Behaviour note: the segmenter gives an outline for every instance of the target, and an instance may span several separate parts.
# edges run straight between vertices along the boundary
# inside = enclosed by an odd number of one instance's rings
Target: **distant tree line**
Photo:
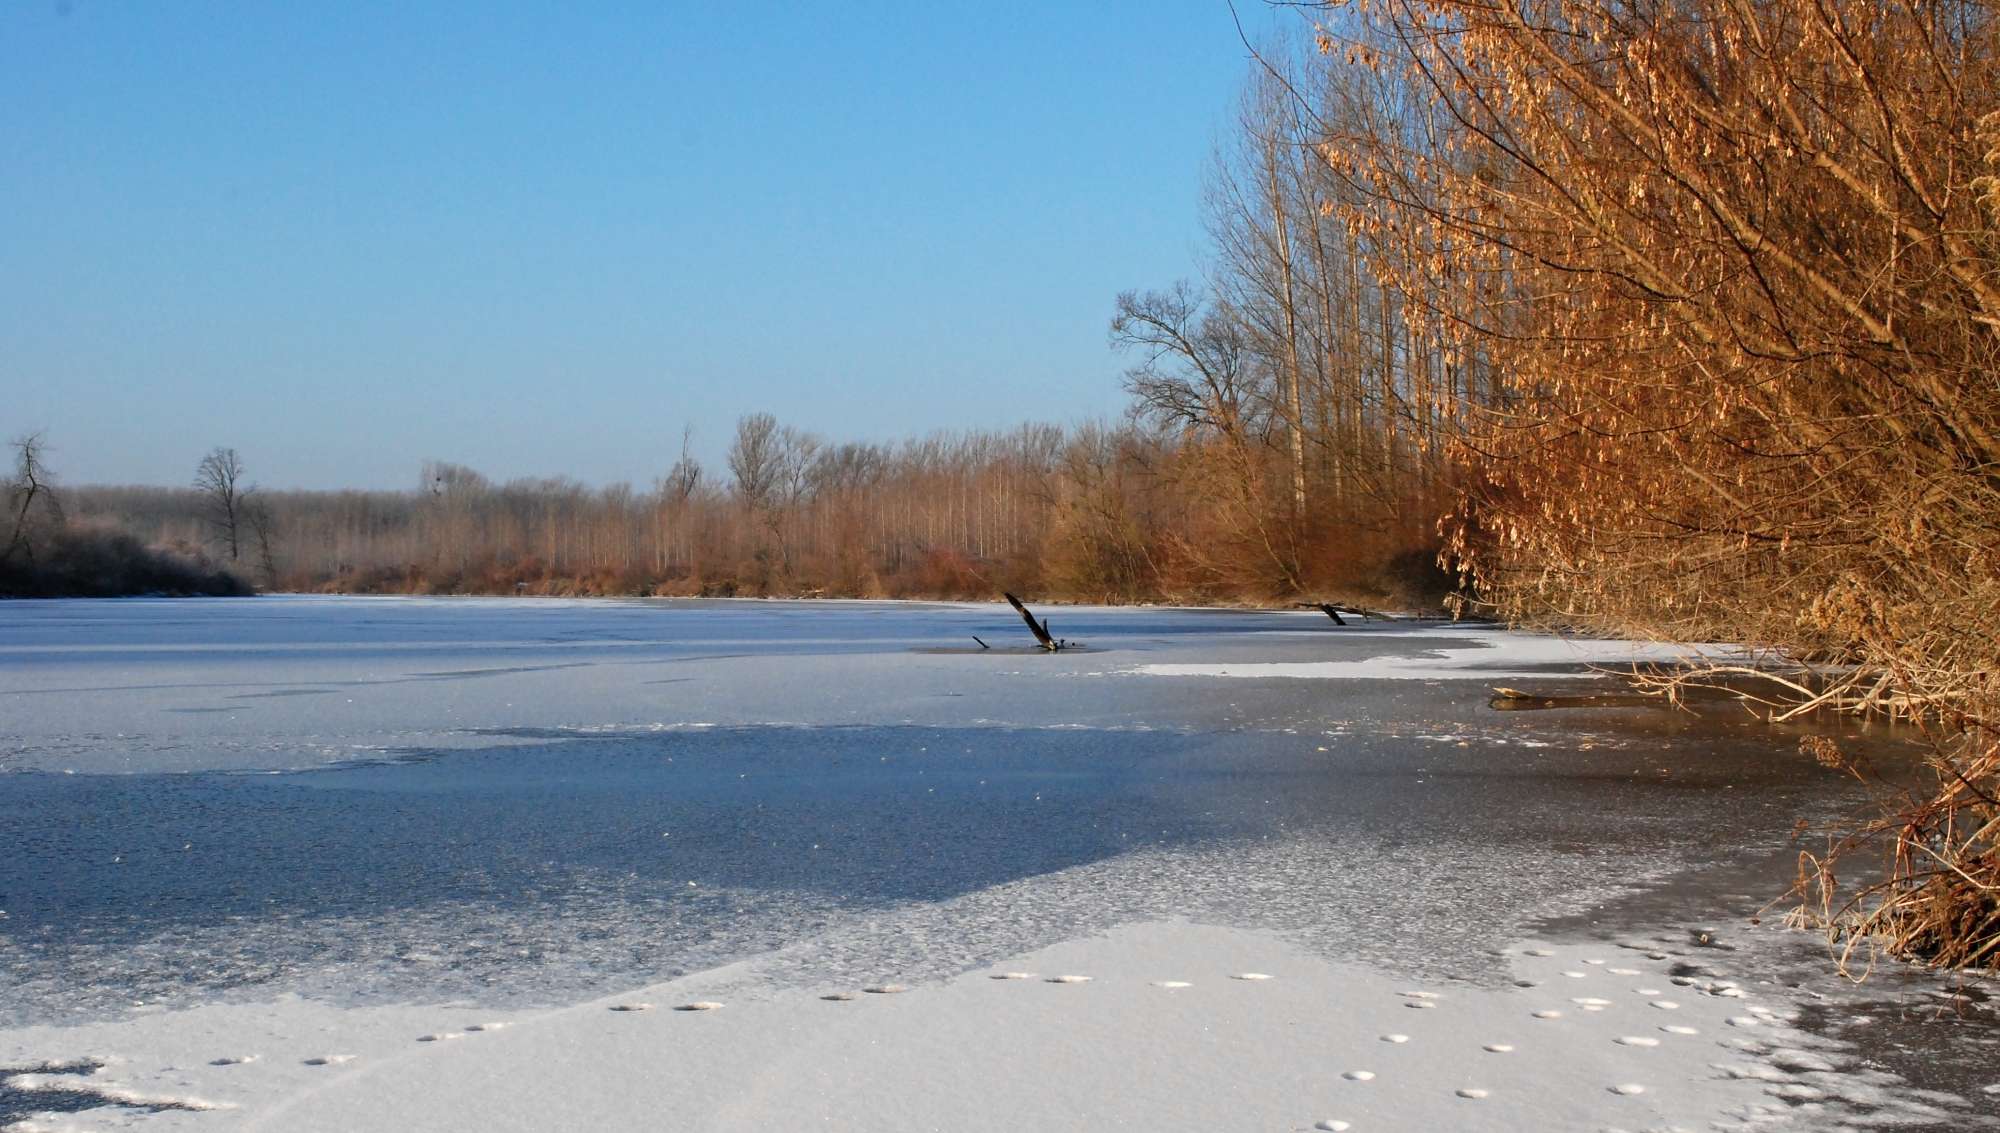
[[[1308,592],[1437,604],[1447,579],[1434,567],[1435,545],[1403,529],[1345,529],[1339,553],[1318,561],[1285,560],[1300,551],[1289,516],[1271,533],[1283,547],[1248,537],[1261,517],[1240,518],[1255,497],[1199,499],[1216,446],[1206,437],[1142,425],[1024,426],[1002,433],[942,433],[900,443],[832,442],[763,413],[740,420],[718,477],[683,449],[650,488],[592,487],[560,477],[495,482],[470,467],[443,461],[426,462],[412,491],[282,492],[250,487],[242,461],[228,448],[209,454],[190,488],[88,486],[63,492],[70,523],[117,529],[185,555],[204,554],[268,589],[348,592],[911,597],[995,597],[1003,590],[1100,601],[1285,599]]]

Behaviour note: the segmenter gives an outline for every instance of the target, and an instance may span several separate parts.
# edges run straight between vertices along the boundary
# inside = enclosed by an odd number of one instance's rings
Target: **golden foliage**
[[[1799,694],[1817,707],[1890,710],[1937,724],[1936,794],[1872,833],[1892,836],[1890,881],[1843,908],[1849,920],[1943,963],[2000,965],[2000,776],[2000,685],[2000,120],[1994,11],[1970,0],[1694,0],[1649,4],[1555,0],[1371,0],[1337,27],[1381,51],[1381,87],[1401,94],[1329,129],[1330,166],[1351,171],[1356,227],[1401,238],[1409,253],[1380,261],[1405,293],[1429,296],[1425,324],[1439,343],[1490,365],[1496,396],[1466,417],[1460,452],[1481,474],[1450,525],[1453,549],[1500,612],[1686,641],[1731,638],[1839,668],[1840,678]]]

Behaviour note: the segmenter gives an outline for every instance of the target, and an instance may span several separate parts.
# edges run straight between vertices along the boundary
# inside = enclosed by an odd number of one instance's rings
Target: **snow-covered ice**
[[[1588,663],[1666,659],[1657,649],[1401,622],[1335,627],[1320,614],[1053,607],[1040,612],[1089,651],[1049,656],[976,649],[1020,635],[1012,610],[984,605],[303,598],[241,601],[0,603],[0,778],[0,1129],[626,1129],[672,1115],[675,1128],[1470,1128],[1830,1127],[1849,1118],[1977,1124],[1990,1073],[1943,1092],[1911,1080],[1927,1063],[1880,1067],[1895,1013],[1796,957],[1796,939],[1727,922],[1692,945],[1685,922],[1728,906],[1700,869],[1735,868],[1726,847],[1781,849],[1791,821],[1852,806],[1853,790],[1769,733],[1665,712],[1491,713],[1480,679],[1589,680]]]
[[[1749,655],[1733,646],[1709,645],[1694,649],[1631,641],[1497,633],[1488,628],[1432,625],[1408,633],[1399,645],[1417,650],[1348,660],[1156,662],[1137,665],[1128,671],[1136,674],[1167,677],[1220,677],[1246,679],[1375,680],[1495,680],[1550,676],[1551,667],[1576,667],[1581,675],[1597,675],[1589,666],[1669,665],[1703,660],[1742,664]]]

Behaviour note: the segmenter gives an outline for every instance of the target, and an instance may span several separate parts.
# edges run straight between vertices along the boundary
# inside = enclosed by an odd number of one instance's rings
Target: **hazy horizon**
[[[715,466],[738,416],[760,410],[841,441],[1118,416],[1126,403],[1105,331],[1116,294],[1198,272],[1201,174],[1249,61],[1225,0],[1078,10],[1049,3],[976,11],[878,5],[743,11],[681,6],[574,13],[536,4],[233,10],[91,3],[23,5],[0,12],[0,92],[16,110],[0,127],[14,162],[0,184],[11,270],[0,281],[0,432],[45,431],[52,466],[69,483],[185,485],[203,452],[227,444],[266,488],[410,488],[425,458],[462,462],[498,479],[551,476],[646,485],[673,462],[686,424],[697,456]],[[1247,5],[1253,35],[1288,16]]]

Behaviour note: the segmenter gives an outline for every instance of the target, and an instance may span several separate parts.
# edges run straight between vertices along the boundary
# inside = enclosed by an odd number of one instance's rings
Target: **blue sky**
[[[1116,415],[1123,401],[1105,329],[1116,292],[1194,274],[1200,259],[1199,179],[1249,63],[1225,0],[1076,4],[818,4],[196,3],[16,0],[0,9],[0,433],[47,429],[54,466],[67,482],[184,483],[209,447],[232,444],[268,487],[411,486],[424,458],[455,459],[500,478],[541,474],[646,484],[673,461],[684,422],[713,461],[740,413],[764,411],[836,438],[888,439],[929,430]],[[1252,33],[1290,17],[1238,0]]]

